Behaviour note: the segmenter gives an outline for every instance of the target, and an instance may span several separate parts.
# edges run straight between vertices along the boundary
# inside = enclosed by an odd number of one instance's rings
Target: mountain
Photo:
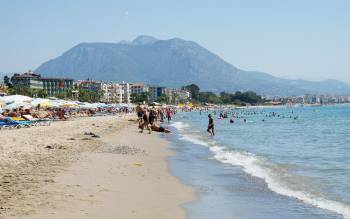
[[[153,37],[147,36],[140,36],[132,41],[122,41],[118,43],[82,43],[72,48],[60,56],[52,60],[46,62],[36,69],[36,72],[49,76],[64,77],[71,77],[77,79],[85,79],[90,78],[98,80],[113,81],[143,82],[149,84],[174,87],[179,87],[187,84],[194,83],[198,85],[204,90],[209,90],[217,92],[222,91],[244,91],[251,90],[263,95],[299,95],[307,93],[322,94],[350,94],[350,85],[334,80],[330,80],[319,82],[315,82],[300,80],[290,80],[278,78],[266,73],[250,71],[245,71],[237,68],[196,43],[191,41],[187,41],[177,38],[166,40],[159,40]]]
[[[125,44],[134,45],[138,46],[136,45],[149,45],[155,43],[157,41],[159,41],[155,38],[150,36],[146,36],[142,35],[135,38],[132,42],[126,41],[122,41],[119,43]]]

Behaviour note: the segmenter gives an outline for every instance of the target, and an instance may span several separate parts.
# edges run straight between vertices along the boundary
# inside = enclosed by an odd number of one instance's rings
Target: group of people
[[[135,109],[138,117],[138,123],[140,131],[140,133],[143,133],[144,129],[148,130],[150,135],[153,131],[159,132],[168,133],[172,132],[168,129],[163,127],[157,124],[158,121],[162,123],[163,123],[165,118],[166,118],[169,124],[173,116],[173,115],[177,112],[169,107],[165,108],[154,108],[156,107],[149,108],[143,107],[139,104]]]
[[[38,106],[39,107],[28,108],[24,109],[23,106],[12,110],[8,109],[3,110],[0,114],[0,120],[3,120],[3,118],[13,118],[16,120],[26,120],[28,116],[34,119],[42,119],[54,121],[58,121],[58,120],[62,121],[67,120],[78,117],[89,117],[97,115],[113,115],[123,113],[127,113],[131,110],[123,108],[115,109],[117,108],[107,108],[87,109],[56,107],[49,107],[45,108]]]
[[[220,120],[227,119],[229,118],[229,122],[232,124],[236,122],[239,119],[246,123],[248,122],[247,118],[258,117],[260,117],[262,122],[266,122],[266,118],[271,118],[289,119],[298,120],[299,116],[295,115],[294,111],[292,109],[291,111],[271,112],[267,110],[261,109],[239,110],[215,111],[217,110],[210,111],[209,109],[202,110],[204,109],[199,109],[200,116],[204,110],[208,113],[208,119],[209,119],[208,123],[207,132],[214,136],[215,135],[214,128],[214,121],[213,116],[214,116],[218,115],[218,119]]]
[[[141,132],[142,134],[145,129],[147,129],[151,135],[152,131],[160,132],[169,133],[172,131],[168,129],[161,126],[156,123],[158,122],[163,123],[166,117],[167,122],[170,123],[174,114],[176,114],[176,109],[169,107],[164,108],[160,107],[157,108],[153,107],[149,108],[145,107],[143,107],[139,104],[135,109],[136,112],[138,117],[138,126],[140,130],[140,134]],[[207,128],[207,132],[211,134],[213,136],[215,135],[214,126],[214,121],[213,117],[211,114],[208,115],[209,123]],[[187,110],[182,109],[183,112],[191,112],[192,110],[193,109]]]
[[[41,119],[62,120],[67,120],[68,118],[77,116],[79,113],[79,116],[84,115],[90,114],[94,114],[94,112],[87,110],[76,112],[78,111],[67,110],[63,108],[55,108],[43,110],[37,109],[24,109],[20,107],[20,108],[15,109],[11,110],[5,110],[0,114],[4,117],[20,118],[24,118],[24,116],[29,115],[37,119]]]

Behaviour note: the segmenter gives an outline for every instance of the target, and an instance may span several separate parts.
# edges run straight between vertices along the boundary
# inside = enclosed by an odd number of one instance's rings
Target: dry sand
[[[165,158],[173,153],[167,149],[167,143],[160,139],[156,133],[151,135],[138,133],[135,124],[128,122],[127,118],[109,117],[82,118],[71,121],[54,123],[49,127],[33,127],[28,129],[0,131],[0,218],[135,218],[174,218],[178,219],[185,218],[185,211],[178,205],[195,199],[193,190],[183,185],[174,177],[170,175]],[[85,131],[97,134],[101,138],[94,138],[88,135],[84,135]]]

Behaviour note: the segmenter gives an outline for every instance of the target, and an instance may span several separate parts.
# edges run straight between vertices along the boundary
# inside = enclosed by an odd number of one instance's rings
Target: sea
[[[172,150],[176,151],[176,156],[169,157],[170,171],[184,183],[195,188],[198,194],[197,200],[184,204],[189,219],[232,219],[241,218],[271,219],[318,218],[327,219],[350,218],[350,105],[334,105],[332,106],[308,106],[232,109],[219,109],[207,111],[178,112],[168,127],[172,128],[173,134],[164,136],[170,143]],[[206,132],[209,113],[213,115],[215,124],[215,137]],[[228,113],[228,119],[219,118],[220,111]],[[230,124],[230,118],[235,122]]]

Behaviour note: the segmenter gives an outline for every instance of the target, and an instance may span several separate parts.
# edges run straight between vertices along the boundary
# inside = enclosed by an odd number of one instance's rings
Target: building
[[[168,89],[165,87],[154,86],[150,86],[149,89],[149,100],[152,102],[156,101],[160,96],[168,94],[167,93]]]
[[[103,84],[104,83],[100,81],[96,81],[90,80],[89,79],[87,80],[78,81],[77,84],[79,88],[79,89],[89,91],[96,92],[96,93],[100,91],[102,91]]]
[[[122,95],[122,102],[125,103],[131,103],[131,87],[129,83],[123,82],[118,85],[120,85],[123,92]]]
[[[122,86],[116,83],[104,83],[102,86],[103,93],[102,101],[110,103],[122,103],[123,101],[123,96],[124,92]]]
[[[43,89],[43,83],[41,79],[41,75],[39,74],[33,73],[32,71],[28,71],[28,72],[21,74],[14,74],[11,78],[11,82],[13,86],[20,86],[29,88],[34,89]]]
[[[321,102],[320,96],[319,98],[317,95],[312,95],[308,94],[306,95],[305,95],[304,99],[306,104],[320,104]]]
[[[119,83],[105,83],[101,81],[86,80],[84,81],[78,81],[77,84],[80,90],[83,90],[90,91],[98,93],[98,92],[102,92],[101,101],[112,103],[130,103],[131,101],[131,95],[130,84],[125,82]]]
[[[173,103],[178,104],[180,102],[186,102],[190,100],[191,94],[188,90],[182,89],[173,89],[172,92],[172,97],[171,99]]]
[[[28,72],[21,74],[14,74],[11,78],[11,82],[13,86],[21,86],[33,89],[38,89],[46,91],[49,96],[53,96],[56,95],[61,92],[73,89],[73,84],[74,80],[69,78],[45,78],[40,76],[42,75],[31,72],[33,71],[28,71]]]
[[[134,84],[130,84],[130,90],[131,94],[137,94],[135,95],[147,92],[149,92],[149,87],[147,85],[140,83],[132,83]]]
[[[41,78],[43,86],[43,88],[47,93],[50,96],[54,96],[62,92],[70,90],[73,90],[73,84],[74,80],[69,78]]]

